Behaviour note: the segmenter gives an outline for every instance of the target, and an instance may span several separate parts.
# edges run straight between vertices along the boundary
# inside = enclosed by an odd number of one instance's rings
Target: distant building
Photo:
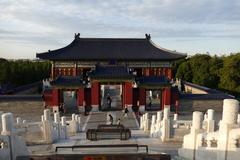
[[[114,108],[116,104],[120,109],[126,106],[137,110],[154,109],[159,110],[166,106],[170,106],[175,107],[177,96],[171,90],[171,86],[172,72],[171,65],[174,61],[185,58],[187,54],[183,54],[161,48],[154,44],[151,40],[150,34],[146,34],[144,38],[82,38],[78,32],[72,42],[67,46],[59,49],[37,54],[37,58],[52,61],[51,77],[53,81],[51,82],[52,88],[45,91],[44,96],[47,106],[58,106],[62,103],[70,105],[68,97],[71,97],[72,107],[77,107],[82,110],[87,106],[92,107],[92,110],[102,110],[106,109],[105,100],[107,94],[112,94],[113,99],[112,104]]]

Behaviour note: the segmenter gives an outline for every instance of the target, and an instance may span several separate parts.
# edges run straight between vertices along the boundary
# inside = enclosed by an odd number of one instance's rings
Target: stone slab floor
[[[14,117],[20,116],[22,119],[26,119],[28,122],[33,123],[32,128],[27,131],[27,134],[23,132],[20,134],[30,145],[28,146],[30,151],[34,154],[50,154],[54,153],[55,146],[61,145],[65,145],[98,144],[140,144],[149,145],[149,153],[162,153],[162,152],[171,154],[173,158],[177,153],[177,149],[181,147],[182,143],[182,139],[175,139],[171,141],[166,143],[162,143],[159,139],[155,138],[149,138],[148,134],[138,129],[139,124],[134,114],[130,112],[127,118],[123,118],[123,111],[101,112],[91,112],[90,115],[86,116],[82,114],[81,119],[82,132],[75,136],[71,137],[67,140],[58,143],[53,145],[34,145],[38,143],[37,142],[42,140],[41,133],[37,123],[42,119],[40,118],[43,113],[43,109],[41,105],[36,103],[32,103],[24,107],[18,107],[23,105],[22,103],[11,105],[11,107],[6,107],[4,104],[6,103],[0,103],[0,110],[6,112],[13,112]],[[132,132],[132,138],[126,141],[116,140],[118,139],[108,140],[90,141],[85,138],[86,137],[85,133],[88,129],[92,128],[96,128],[100,124],[107,124],[107,118],[110,113],[114,118],[116,123],[117,119],[120,118],[122,124],[126,127],[130,128]],[[119,150],[111,148],[112,149],[101,149],[87,150],[87,152],[91,152],[96,153],[98,152],[103,153],[116,153],[121,152],[125,153],[136,152],[136,150],[128,148]],[[179,119],[184,120],[191,120],[192,116],[192,112],[188,111],[182,111],[179,116]],[[216,112],[216,118],[217,120],[221,119],[221,112]],[[76,153],[86,152],[86,150],[77,150]],[[67,116],[67,120],[71,120],[71,116],[69,113]],[[181,132],[181,137],[186,133]],[[156,114],[154,111],[149,114]],[[71,153],[71,151],[67,151],[67,153]],[[66,152],[62,150],[61,153]]]
[[[143,131],[138,129],[139,125],[134,113],[130,112],[127,118],[122,117],[123,113],[120,111],[115,111],[113,112],[98,112],[92,113],[88,116],[82,116],[81,121],[83,127],[82,128],[83,131],[77,135],[70,137],[70,139],[59,142],[52,145],[47,145],[29,146],[29,150],[34,154],[51,154],[55,153],[55,147],[63,145],[65,146],[80,145],[95,145],[108,144],[106,145],[115,144],[131,144],[148,145],[149,149],[149,153],[155,154],[160,153],[167,153],[172,155],[172,157],[177,156],[177,149],[181,147],[182,141],[171,141],[167,143],[163,143],[157,138],[150,138],[147,133]],[[128,140],[123,141],[116,139],[110,139],[94,141],[90,141],[86,139],[85,131],[90,128],[96,128],[100,124],[107,124],[107,119],[109,113],[116,119],[121,118],[121,123],[126,127],[130,128],[132,133],[132,137]],[[98,148],[99,149],[79,149],[72,151],[71,149],[67,149],[59,150],[59,153],[63,154],[80,153],[78,154],[85,153],[108,153],[112,154],[117,153],[136,153],[137,151],[135,148],[123,148],[119,149],[111,148],[106,148],[102,149]],[[145,152],[145,150],[143,149],[138,152]]]

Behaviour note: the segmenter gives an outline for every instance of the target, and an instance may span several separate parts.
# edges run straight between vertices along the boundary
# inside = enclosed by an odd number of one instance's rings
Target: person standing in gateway
[[[124,118],[128,117],[129,110],[128,110],[127,106],[125,106],[124,111],[123,117],[126,117]]]
[[[112,100],[109,93],[108,92],[107,99],[107,106],[110,110],[111,107],[111,104]]]

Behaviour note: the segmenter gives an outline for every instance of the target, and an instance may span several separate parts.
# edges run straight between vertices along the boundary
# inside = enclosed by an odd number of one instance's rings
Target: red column
[[[145,68],[145,76],[149,76],[149,68]]]
[[[78,69],[74,68],[73,67],[72,76],[77,76],[77,70]]]
[[[124,93],[125,99],[124,97],[125,101],[125,105],[132,105],[132,97],[133,99],[132,94],[132,83],[130,82],[125,82],[125,88]]]
[[[160,76],[160,68],[155,69],[157,70],[156,73],[157,71],[156,75],[159,76]]]
[[[52,106],[58,106],[59,104],[59,90],[57,89],[53,89],[52,92]]]
[[[167,72],[168,70],[168,74],[166,75],[168,75],[168,79],[170,79],[171,81],[172,77],[172,69],[170,68],[168,68]]]
[[[139,101],[140,105],[146,105],[146,93],[145,88],[139,88],[139,93],[140,91],[139,96]]]
[[[79,88],[78,91],[78,95],[77,93],[78,97],[77,98],[78,106],[83,106],[84,96],[84,88]]]
[[[161,110],[165,109],[164,108],[165,100],[164,102],[165,93],[165,89],[162,90],[162,94],[161,99],[162,97],[161,106]]]
[[[73,70],[73,76],[77,76],[77,63],[75,62]]]
[[[51,71],[51,78],[54,79],[55,79],[55,62],[52,62]]]
[[[163,76],[165,74],[163,72],[163,68],[159,68],[160,76]]]
[[[92,105],[95,105],[99,106],[99,82],[95,81],[93,83],[92,81],[91,88],[91,99]]]
[[[164,73],[166,78],[168,78],[168,68],[165,68],[165,73]]]
[[[171,105],[171,88],[165,88],[164,95],[164,105]]]
[[[165,73],[166,68],[162,68],[161,71],[163,76],[166,76]]]
[[[154,76],[154,68],[149,68],[149,76]]]

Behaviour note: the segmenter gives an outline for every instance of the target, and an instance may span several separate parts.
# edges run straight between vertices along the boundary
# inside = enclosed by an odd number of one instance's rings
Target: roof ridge
[[[77,39],[81,41],[82,40],[146,40],[146,38],[104,38],[106,37],[100,38],[90,38],[92,37],[88,38],[90,37],[84,38],[79,37],[81,38]]]
[[[184,53],[178,52],[175,50],[171,50],[161,47],[156,44],[151,40],[149,41],[150,43],[151,44],[155,47],[159,49],[170,53],[175,54],[187,55],[187,53]]]

